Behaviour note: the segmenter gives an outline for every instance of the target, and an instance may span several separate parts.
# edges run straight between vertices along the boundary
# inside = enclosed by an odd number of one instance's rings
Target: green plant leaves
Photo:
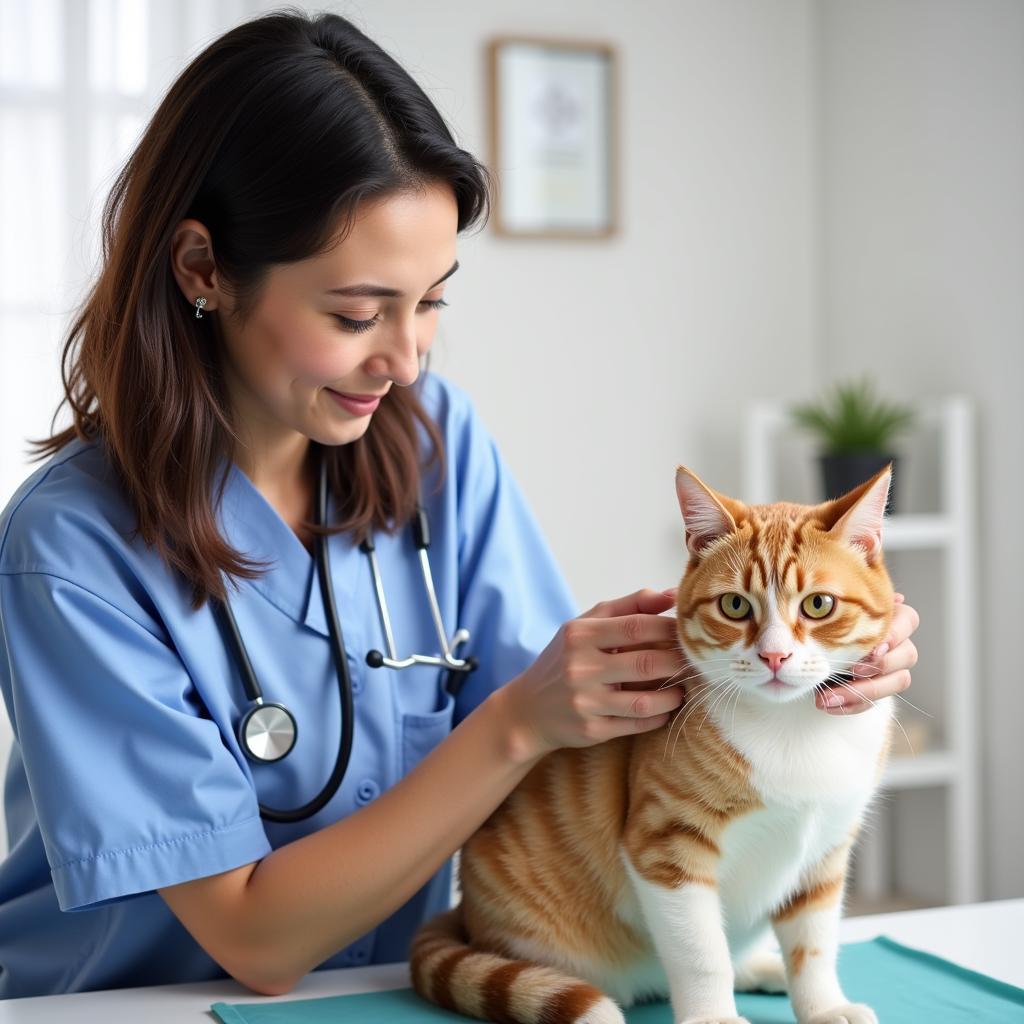
[[[871,451],[889,454],[892,438],[911,425],[916,416],[911,406],[888,402],[879,397],[870,378],[866,377],[861,380],[836,384],[832,391],[816,402],[798,403],[790,407],[790,411],[797,423],[817,435],[828,453],[841,453]]]

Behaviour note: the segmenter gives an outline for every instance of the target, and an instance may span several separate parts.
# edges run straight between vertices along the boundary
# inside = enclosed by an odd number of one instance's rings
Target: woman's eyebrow
[[[329,289],[325,293],[359,297],[378,297],[403,298],[405,294],[395,289],[367,283]],[[435,287],[453,274],[460,267],[457,259],[450,269],[430,287]]]

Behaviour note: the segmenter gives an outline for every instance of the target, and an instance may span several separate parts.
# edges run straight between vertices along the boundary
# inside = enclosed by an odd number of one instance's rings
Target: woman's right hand
[[[534,759],[562,747],[588,747],[618,736],[659,729],[685,700],[684,673],[687,664],[678,645],[675,618],[659,614],[672,605],[675,592],[644,589],[624,597],[599,603],[578,617],[563,624],[533,664],[494,694],[501,694],[516,734],[513,747],[524,760]]]

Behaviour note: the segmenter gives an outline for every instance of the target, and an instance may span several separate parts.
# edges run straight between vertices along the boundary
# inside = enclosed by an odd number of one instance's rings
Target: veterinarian
[[[37,443],[40,464],[0,515],[0,685],[15,737],[4,793],[10,853],[0,866],[0,998],[232,977],[257,992],[280,995],[312,969],[404,960],[415,927],[449,902],[452,854],[547,751],[662,726],[684,699],[681,685],[644,694],[681,675],[668,593],[645,589],[580,612],[525,500],[468,395],[424,366],[456,260],[456,235],[487,215],[487,171],[454,142],[438,111],[404,70],[344,18],[275,13],[238,26],[200,52],[172,85],[114,186],[104,214],[104,264],[66,339],[65,387],[74,425]],[[898,608],[889,652],[858,687],[870,698],[907,686],[917,614]]]

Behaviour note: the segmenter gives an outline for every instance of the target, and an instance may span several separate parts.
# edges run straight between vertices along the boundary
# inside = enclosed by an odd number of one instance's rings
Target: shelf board
[[[891,913],[929,908],[934,902],[900,892],[894,892],[872,897],[862,895],[852,889],[844,901],[843,917],[848,918],[872,914]]]
[[[923,548],[941,547],[948,543],[954,535],[953,526],[948,516],[940,515],[893,515],[884,520],[882,529],[883,551]]]
[[[955,775],[956,760],[952,752],[945,750],[934,750],[915,755],[905,755],[889,757],[881,786],[891,789],[900,789],[950,784]]]

